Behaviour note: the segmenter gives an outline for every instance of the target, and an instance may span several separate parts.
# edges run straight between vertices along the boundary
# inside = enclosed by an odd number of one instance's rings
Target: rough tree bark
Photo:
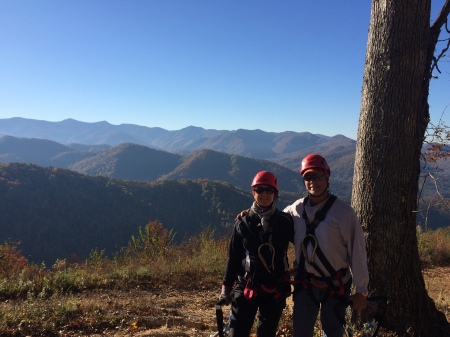
[[[387,329],[398,333],[408,331],[416,336],[450,336],[450,325],[443,314],[437,310],[432,299],[427,294],[421,268],[416,237],[416,213],[421,151],[425,133],[429,120],[428,92],[434,53],[440,30],[448,17],[450,6],[447,0],[438,20],[430,27],[431,0],[373,0],[366,56],[352,193],[352,203],[368,235],[367,241],[370,276],[370,288],[374,295],[386,295],[390,301],[383,325]]]

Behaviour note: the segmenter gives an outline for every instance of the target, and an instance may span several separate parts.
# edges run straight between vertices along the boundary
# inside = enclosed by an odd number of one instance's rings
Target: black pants
[[[267,294],[259,291],[252,299],[246,299],[243,294],[243,292],[245,285],[239,283],[234,290],[234,298],[232,304],[232,316],[230,324],[230,330],[229,337],[249,337],[257,312],[258,312],[257,335],[259,337],[275,337],[282,312],[286,305],[286,299],[275,299],[273,294]]]

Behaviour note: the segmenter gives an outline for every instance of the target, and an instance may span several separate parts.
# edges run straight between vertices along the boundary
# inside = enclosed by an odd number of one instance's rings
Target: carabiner
[[[259,258],[268,272],[270,273],[274,272],[274,266],[275,250],[272,244],[268,243],[262,243],[258,248],[258,254]],[[272,256],[271,265],[269,266],[268,267],[267,262],[264,257],[261,253],[261,249],[265,246],[268,246]]]
[[[302,252],[305,257],[305,261],[309,264],[314,261],[315,255],[316,250],[318,245],[317,240],[315,236],[310,234],[306,234],[302,239],[301,242]],[[311,258],[309,258],[307,252],[307,248],[304,242],[308,237],[312,238],[314,241],[313,245],[312,250]]]

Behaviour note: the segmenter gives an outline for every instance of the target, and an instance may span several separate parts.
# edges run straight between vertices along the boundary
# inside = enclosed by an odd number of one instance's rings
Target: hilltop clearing
[[[2,318],[12,314],[23,315],[24,319],[16,326],[11,326],[8,331],[2,331],[1,336],[107,336],[167,337],[171,336],[208,337],[216,332],[215,304],[221,284],[207,281],[193,285],[192,280],[186,280],[186,283],[176,287],[172,285],[143,283],[121,289],[87,289],[75,294],[55,294],[46,299],[15,299],[3,300],[0,307]],[[430,296],[435,300],[438,307],[450,320],[450,267],[440,267],[426,270],[424,274]],[[292,303],[289,298],[287,307],[277,336],[291,336],[290,317],[292,310]],[[64,323],[55,317],[54,311],[63,311],[67,319]],[[45,313],[31,320],[31,312],[38,307]],[[227,316],[229,307],[224,307],[224,316]],[[34,300],[34,305],[29,305]]]

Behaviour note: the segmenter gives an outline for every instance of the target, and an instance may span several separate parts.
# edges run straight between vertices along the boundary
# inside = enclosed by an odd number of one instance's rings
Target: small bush
[[[163,227],[163,224],[158,221],[152,221],[147,224],[143,230],[139,226],[139,236],[136,237],[132,236],[131,240],[130,249],[130,253],[133,253],[137,255],[143,254],[147,257],[151,257],[162,254],[163,255],[166,253],[169,247],[173,242],[175,235],[172,230],[168,230]]]
[[[424,232],[421,231],[420,226],[417,230],[419,252],[421,260],[425,267],[436,266],[445,266],[450,265],[450,227],[440,228],[434,231],[432,230],[428,230]]]
[[[0,246],[0,278],[4,278],[10,276],[8,275],[17,274],[23,270],[28,264],[28,260],[23,256],[21,254],[17,247],[21,243],[11,243],[7,242]]]

